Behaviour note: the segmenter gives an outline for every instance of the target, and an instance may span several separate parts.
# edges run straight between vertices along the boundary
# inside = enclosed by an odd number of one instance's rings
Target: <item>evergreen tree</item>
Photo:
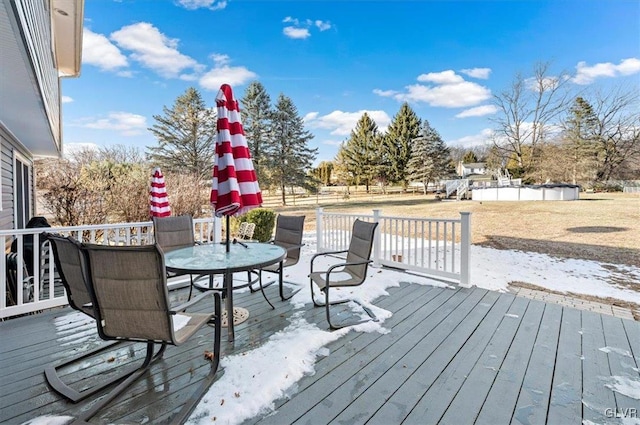
[[[376,122],[365,112],[351,132],[350,137],[343,145],[340,153],[341,161],[346,169],[355,176],[356,184],[364,183],[366,187],[366,192],[369,193],[369,187],[372,182],[380,173],[382,159],[381,139]]]
[[[432,182],[436,183],[438,179],[449,173],[451,168],[449,148],[445,144],[438,132],[430,126],[429,122],[424,120],[422,130],[420,136],[413,141],[413,152],[408,164],[408,176],[411,180],[421,182],[424,186],[424,192],[426,195],[428,184]]]
[[[388,128],[384,139],[385,143],[386,157],[390,168],[389,173],[389,178],[396,182],[400,182],[405,190],[407,187],[407,165],[411,157],[412,142],[419,134],[421,121],[409,105],[405,101],[402,105],[399,111],[394,117]]]
[[[569,111],[569,115],[565,122],[562,140],[563,146],[566,153],[566,157],[570,159],[569,164],[572,183],[576,184],[580,181],[592,181],[594,177],[589,175],[595,168],[595,158],[597,150],[596,139],[596,134],[598,123],[598,119],[594,112],[592,107],[586,100],[581,97],[577,97],[574,102]]]
[[[331,161],[322,161],[316,168],[311,171],[313,175],[322,185],[327,186],[331,184],[332,173],[334,166]]]
[[[163,171],[187,174],[194,173],[205,178],[211,176],[215,151],[216,125],[216,114],[214,109],[207,108],[198,90],[192,87],[187,89],[185,93],[177,98],[172,108],[163,107],[164,115],[153,115],[156,122],[149,130],[155,135],[158,140],[159,146],[147,147],[149,158],[153,165],[161,166]]]
[[[317,149],[308,148],[308,143],[314,136],[304,129],[303,118],[299,116],[297,109],[289,97],[281,93],[277,101],[271,124],[271,140],[265,151],[272,174],[273,181],[282,190],[282,204],[286,206],[286,188],[302,187],[311,188],[312,184],[309,180],[309,172],[317,154]]]
[[[255,81],[249,84],[241,101],[243,107],[242,114],[243,126],[249,149],[251,153],[254,167],[259,183],[267,188],[268,182],[268,174],[265,166],[267,160],[266,156],[267,146],[270,142],[272,110],[270,97],[263,86],[260,82]]]
[[[478,161],[478,159],[474,151],[467,151],[462,159],[462,162],[466,164],[471,163],[477,163]]]

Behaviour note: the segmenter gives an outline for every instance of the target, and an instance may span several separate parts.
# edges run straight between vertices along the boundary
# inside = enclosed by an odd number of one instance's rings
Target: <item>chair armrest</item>
[[[324,252],[315,254],[311,257],[310,264],[310,271],[312,274],[313,270],[313,264],[316,258],[322,256],[332,255],[335,254],[348,252],[348,248],[347,250],[343,250]]]
[[[326,276],[325,281],[327,286],[329,286],[330,278],[330,274],[335,271],[335,269],[339,268],[341,269],[347,266],[358,265],[366,264],[371,263],[374,261],[372,260],[368,260],[366,261],[342,263],[341,263],[333,265],[326,271]],[[340,269],[338,272],[341,271]]]
[[[327,270],[327,275],[329,275],[335,269],[341,267],[352,266],[366,264],[371,263],[374,261],[372,260],[368,260],[366,261],[342,263],[341,263],[333,265]]]
[[[287,252],[289,252],[289,251],[302,248],[305,244],[300,244],[298,245],[294,245],[287,248],[286,249]]]
[[[214,294],[212,293],[214,292],[205,292],[187,302],[177,306],[171,308],[170,313],[170,314],[174,315],[179,313],[182,312],[188,308],[192,306],[201,300]]]

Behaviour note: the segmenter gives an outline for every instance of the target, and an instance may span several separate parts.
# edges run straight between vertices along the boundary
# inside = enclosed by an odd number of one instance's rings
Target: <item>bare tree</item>
[[[511,170],[514,175],[526,176],[532,171],[539,157],[539,148],[549,134],[550,128],[560,113],[564,112],[567,95],[564,87],[568,79],[563,76],[557,77],[549,76],[549,63],[540,63],[535,66],[533,77],[527,78],[517,74],[510,88],[494,96],[494,103],[500,112],[498,116],[492,120],[496,126],[493,142],[496,147],[509,155],[516,162],[518,170]]]
[[[54,159],[50,158],[38,159],[35,164],[37,188],[41,196],[43,207],[52,217],[54,224],[66,226],[103,223],[106,219],[106,201],[103,190],[96,184],[88,187],[82,172],[85,165],[96,158],[97,151],[87,149],[78,152],[70,159]]]
[[[165,179],[169,201],[171,205],[172,214],[175,216],[188,214],[194,217],[199,217],[203,215],[203,210],[206,214],[210,214],[210,210],[206,208],[209,204],[209,199],[211,187],[211,183],[209,179],[205,183],[196,172],[191,174],[171,173],[166,173]]]
[[[596,92],[595,98],[592,102],[594,113],[597,118],[595,132],[595,138],[597,142],[597,164],[595,180],[601,182],[624,175],[630,174],[638,178],[640,172],[636,167],[635,172],[628,173],[632,170],[624,169],[637,165],[640,158],[640,116],[638,112],[640,105],[640,96],[637,91],[618,88],[618,89],[605,92]]]

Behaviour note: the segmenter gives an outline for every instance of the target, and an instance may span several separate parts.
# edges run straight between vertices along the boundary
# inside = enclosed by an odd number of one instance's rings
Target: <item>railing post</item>
[[[378,267],[380,266],[380,254],[381,250],[380,243],[380,233],[381,231],[379,225],[378,226],[377,230],[374,235],[373,254],[373,266]],[[380,209],[373,209],[373,222],[380,223]]]
[[[460,250],[461,254],[460,263],[460,286],[468,288],[472,286],[470,279],[470,253],[471,233],[470,212],[461,212],[461,246]]]
[[[323,208],[319,206],[316,210],[316,234],[317,252],[321,252],[323,245],[323,237],[322,239],[323,231]]]

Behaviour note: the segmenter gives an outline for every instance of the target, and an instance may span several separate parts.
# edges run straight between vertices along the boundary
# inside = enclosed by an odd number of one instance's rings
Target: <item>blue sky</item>
[[[208,106],[215,107],[214,98],[221,84],[230,83],[238,99],[251,81],[258,80],[264,85],[274,102],[281,92],[290,97],[306,121],[306,128],[315,135],[311,145],[320,149],[317,161],[331,160],[363,112],[367,110],[383,131],[405,100],[422,119],[427,119],[450,146],[470,146],[485,142],[492,127],[491,97],[507,89],[517,72],[528,76],[537,62],[550,62],[552,74],[570,73],[572,89],[579,90],[620,86],[640,90],[640,2],[620,0],[488,1],[363,1],[174,0],[86,0],[85,5],[85,29],[81,77],[62,81],[64,140],[69,149],[82,144],[135,146],[143,150],[158,143],[147,129],[154,124],[153,115],[161,114],[164,106],[169,107],[190,85],[200,90]]]

